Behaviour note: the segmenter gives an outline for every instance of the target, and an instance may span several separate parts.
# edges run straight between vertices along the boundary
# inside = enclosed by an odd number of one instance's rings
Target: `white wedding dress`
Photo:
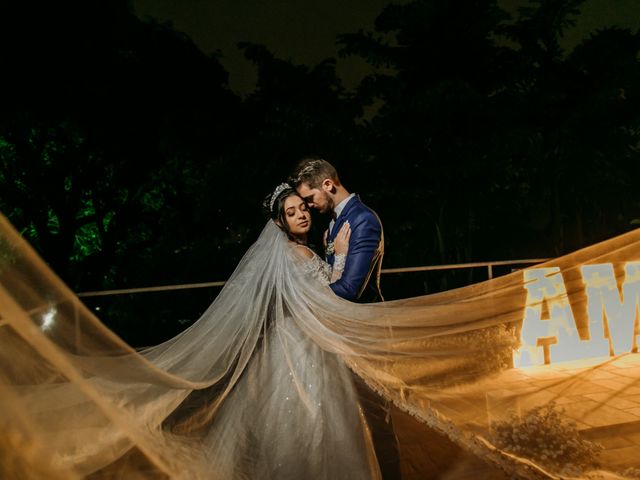
[[[264,334],[246,369],[216,415],[203,443],[211,461],[222,478],[237,479],[338,479],[353,480],[379,478],[379,471],[366,422],[359,404],[350,371],[336,354],[324,351],[304,332],[286,312],[282,321],[267,322]],[[325,286],[340,276],[314,253],[311,258],[300,257],[299,268],[312,279]]]

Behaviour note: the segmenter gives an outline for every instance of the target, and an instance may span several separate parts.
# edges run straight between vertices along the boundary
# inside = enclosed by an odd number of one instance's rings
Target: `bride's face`
[[[306,202],[302,198],[297,195],[291,195],[286,198],[283,205],[284,217],[287,223],[290,234],[296,237],[306,237],[311,227],[311,216]]]

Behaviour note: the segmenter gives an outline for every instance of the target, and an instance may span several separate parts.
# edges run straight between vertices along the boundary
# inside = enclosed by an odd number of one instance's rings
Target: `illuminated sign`
[[[573,279],[569,296],[563,275],[558,267],[536,268],[524,270],[524,288],[528,291],[521,333],[521,346],[514,356],[514,366],[518,367],[625,353],[637,350],[637,337],[640,333],[638,318],[640,303],[640,262],[633,262],[624,264],[624,280],[619,290],[613,263],[584,265],[580,269],[581,281],[578,289]]]

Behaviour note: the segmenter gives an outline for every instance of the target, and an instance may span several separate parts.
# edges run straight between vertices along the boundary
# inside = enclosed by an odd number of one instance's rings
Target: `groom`
[[[326,160],[314,158],[305,158],[298,165],[294,171],[290,182],[309,206],[323,213],[330,213],[332,217],[326,236],[326,247],[325,254],[327,262],[332,266],[334,262],[333,240],[345,222],[350,224],[351,234],[345,268],[341,279],[330,285],[336,295],[355,302],[367,303],[383,300],[380,288],[380,272],[384,250],[382,226],[377,214],[363,204],[356,194],[349,193],[341,183],[335,168]]]
[[[332,218],[326,236],[326,261],[333,266],[334,258],[333,241],[345,221],[350,223],[351,233],[345,267],[341,278],[330,285],[335,294],[353,302],[374,302],[383,300],[380,289],[380,272],[384,248],[384,240],[382,226],[377,214],[362,203],[357,195],[350,193],[342,184],[334,167],[325,160],[317,158],[305,158],[299,162],[290,179],[290,183],[311,208],[315,208],[322,213],[330,213]],[[398,445],[389,413],[390,406],[367,387],[361,379],[356,376],[356,385],[367,421],[370,428],[383,480],[397,480],[401,479]]]

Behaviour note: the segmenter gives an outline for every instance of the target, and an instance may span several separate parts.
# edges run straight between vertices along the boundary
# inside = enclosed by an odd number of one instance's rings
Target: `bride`
[[[449,292],[376,304],[355,304],[337,297],[328,286],[340,276],[340,261],[333,270],[305,245],[311,221],[304,201],[292,190],[281,185],[268,199],[270,219],[215,300],[193,326],[166,342],[138,353],[107,329],[51,271],[1,215],[0,220],[0,429],[0,471],[2,478],[92,479],[109,478],[238,479],[372,479],[380,476],[369,431],[353,385],[352,371],[384,398],[409,415],[401,428],[410,429],[411,447],[401,451],[404,464],[410,464],[415,479],[431,475],[424,460],[434,445],[419,446],[428,426],[466,451],[514,477],[549,478],[565,466],[546,462],[535,447],[502,445],[492,434],[514,411],[523,418],[539,406],[551,405],[558,392],[579,390],[592,371],[564,372],[562,379],[539,386],[532,380],[518,384],[519,372],[508,368],[527,299],[521,272]],[[580,265],[590,262],[619,262],[640,259],[640,233],[635,231],[553,261],[553,268],[574,278]],[[586,300],[581,282],[568,282],[565,294],[582,306]],[[630,381],[614,392],[616,382],[609,382],[609,397],[626,395],[630,388],[640,388],[640,381]],[[538,439],[547,429],[526,431],[537,422],[523,422],[517,437]],[[344,227],[335,246],[337,253],[348,255],[349,226]],[[596,409],[575,418],[587,422]],[[565,436],[567,445],[576,445],[574,437]],[[448,478],[463,478],[459,469]],[[556,421],[549,431],[561,431]],[[502,478],[495,471],[486,478]]]
[[[145,479],[152,471],[178,478],[235,479],[367,479],[381,478],[370,437],[350,372],[339,354],[353,352],[348,332],[338,333],[335,325],[318,323],[317,315],[341,305],[346,313],[352,304],[335,296],[328,285],[340,278],[348,251],[349,225],[344,225],[335,241],[336,265],[333,269],[305,245],[312,220],[306,204],[291,187],[283,183],[269,197],[266,205],[271,217],[255,244],[249,249],[215,301],[192,327],[164,343],[136,353],[111,333],[57,281],[54,289],[44,283],[33,289],[39,306],[20,316],[18,304],[13,315],[7,315],[7,306],[16,303],[10,294],[0,295],[4,318],[10,316],[25,326],[36,321],[41,344],[19,343],[17,349],[24,361],[11,367],[10,377],[20,377],[21,386],[7,393],[15,398],[15,407],[37,422],[38,427],[21,426],[19,435],[30,434],[32,442],[42,449],[36,457],[24,460],[31,469],[44,462],[50,478],[57,469],[63,478],[91,476],[109,478],[143,472]],[[42,357],[29,355],[34,348],[50,353]],[[0,371],[4,377],[10,362],[7,358]],[[27,272],[23,281],[33,283],[33,275]]]
[[[284,303],[281,314],[277,313],[278,298],[271,297],[262,329],[263,333],[243,373],[216,414],[203,442],[212,464],[221,478],[284,479],[361,479],[380,478],[371,441],[350,373],[342,360],[332,352],[323,350],[291,315],[291,311]],[[305,284],[331,295],[328,285],[340,278],[347,254],[350,231],[348,223],[343,226],[335,240],[336,261],[333,269],[306,246],[308,233],[311,227],[311,218],[306,202],[287,184],[279,185],[265,203],[273,220],[262,233],[281,243],[283,256],[293,253],[290,263],[284,263],[280,276],[297,278],[297,285]],[[286,235],[286,239],[275,229],[274,224]]]

